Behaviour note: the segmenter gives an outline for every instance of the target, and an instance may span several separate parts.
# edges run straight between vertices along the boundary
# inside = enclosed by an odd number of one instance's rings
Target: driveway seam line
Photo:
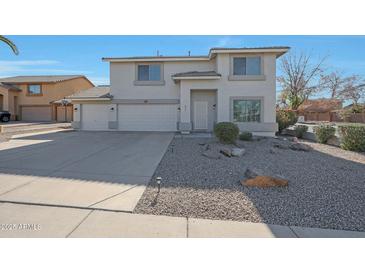
[[[111,212],[130,213],[132,213],[132,211],[120,210],[114,209],[96,208],[85,207],[79,206],[59,205],[55,204],[39,203],[26,202],[16,201],[4,200],[0,200],[0,203],[9,203],[13,204],[30,205],[35,206],[52,207],[67,208],[74,209],[91,210],[95,210]]]
[[[75,228],[71,230],[72,231],[68,233],[65,238],[67,238],[81,225],[90,215],[94,210],[92,210],[87,214],[86,215]]]
[[[186,229],[186,237],[189,238],[189,217],[186,217],[187,222]]]
[[[298,239],[299,238],[301,237],[293,230],[291,226],[288,226],[288,227]]]
[[[110,199],[126,192],[138,186],[136,185],[137,186],[133,186],[125,190],[115,194],[103,199],[88,206],[89,207],[90,207],[97,204]]]

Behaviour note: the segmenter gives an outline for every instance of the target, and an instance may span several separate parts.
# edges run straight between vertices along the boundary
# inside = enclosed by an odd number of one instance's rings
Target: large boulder
[[[303,151],[307,152],[311,150],[311,147],[305,144],[301,143],[293,143],[289,145],[289,148],[292,150],[299,151]]]
[[[221,148],[219,152],[225,156],[228,157],[232,157],[232,150],[229,148]]]
[[[250,178],[254,178],[258,176],[263,175],[263,171],[259,169],[253,168],[247,168],[245,172],[245,176],[250,179]]]
[[[278,178],[269,176],[255,176],[257,177],[245,180],[241,180],[241,184],[244,186],[255,187],[265,188],[270,187],[283,187],[288,186],[288,181],[282,178]]]
[[[202,154],[202,156],[206,157],[210,159],[220,159],[221,157],[222,156],[218,153],[214,151],[208,150],[206,152],[205,150]]]
[[[241,148],[233,148],[231,151],[231,155],[235,157],[240,157],[245,153],[245,149]]]

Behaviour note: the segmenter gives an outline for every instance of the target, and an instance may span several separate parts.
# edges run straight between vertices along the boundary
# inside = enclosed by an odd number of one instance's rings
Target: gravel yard
[[[335,147],[307,142],[313,149],[308,152],[275,147],[274,144],[281,144],[285,147],[291,141],[266,138],[257,141],[241,142],[237,145],[245,148],[246,152],[241,158],[235,157],[230,158],[223,156],[219,159],[212,159],[202,155],[208,143],[211,151],[219,155],[218,151],[222,146],[212,138],[192,138],[177,136],[172,142],[160,163],[150,183],[135,209],[136,213],[234,220],[276,224],[365,231],[365,154],[347,152]],[[244,187],[238,182],[245,178],[246,168],[259,168],[267,175],[273,176],[280,175],[290,181],[288,187],[262,189],[254,187]],[[162,176],[162,187],[158,195],[155,181],[156,176]]]

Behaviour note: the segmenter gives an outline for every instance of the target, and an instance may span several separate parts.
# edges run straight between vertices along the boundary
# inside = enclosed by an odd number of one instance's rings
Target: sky
[[[20,53],[17,57],[5,44],[0,43],[0,77],[4,77],[20,75],[45,75],[82,74],[86,76],[97,85],[104,84],[109,84],[109,70],[108,63],[100,61],[102,57],[151,56],[155,56],[158,50],[161,55],[187,55],[189,50],[192,55],[207,55],[211,47],[235,47],[290,46],[292,51],[310,53],[314,60],[327,56],[325,67],[329,70],[337,70],[347,74],[357,74],[365,77],[365,36],[231,36],[95,36],[76,36],[6,36],[18,46]]]

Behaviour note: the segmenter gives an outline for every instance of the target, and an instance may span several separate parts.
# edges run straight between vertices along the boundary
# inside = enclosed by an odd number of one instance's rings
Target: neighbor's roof
[[[299,106],[298,110],[304,112],[326,112],[336,110],[342,108],[342,101],[338,99],[319,99],[315,100],[308,100],[304,102],[301,106]]]
[[[216,76],[220,76],[222,75],[214,71],[189,71],[191,72],[187,72],[177,73],[171,76],[174,77],[193,77]]]
[[[17,87],[9,84],[1,83],[0,81],[0,87],[4,88],[8,90],[11,90],[20,91],[22,90]]]
[[[110,86],[102,85],[104,86],[99,86],[95,87],[85,90],[80,91],[67,97],[67,98],[74,99],[81,99],[100,98],[109,98],[111,97],[110,92]]]
[[[102,58],[103,61],[116,62],[132,62],[140,60],[143,61],[203,61],[207,61],[213,58],[218,53],[266,53],[264,52],[272,53],[276,53],[277,58],[282,55],[288,51],[291,47],[281,46],[274,46],[272,47],[252,47],[230,48],[211,48],[208,55],[202,56],[189,56],[191,55],[185,56],[148,56],[126,57],[106,57]]]
[[[87,79],[84,75],[44,75],[42,76],[19,76],[3,78],[0,78],[0,82],[7,83],[51,83],[64,81],[83,77]]]

